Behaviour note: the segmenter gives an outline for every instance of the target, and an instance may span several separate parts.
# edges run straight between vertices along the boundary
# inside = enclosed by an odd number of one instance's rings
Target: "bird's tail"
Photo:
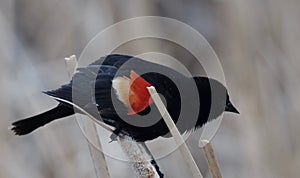
[[[38,128],[44,126],[44,125],[49,123],[54,120],[64,117],[74,114],[74,112],[72,109],[65,106],[61,104],[58,105],[58,106],[50,110],[35,116],[21,120],[12,123],[12,127],[11,130],[17,135],[25,135],[32,132],[33,131]]]

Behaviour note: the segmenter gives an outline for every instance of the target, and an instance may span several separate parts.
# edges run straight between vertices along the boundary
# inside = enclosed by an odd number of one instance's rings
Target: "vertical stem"
[[[221,172],[219,168],[218,164],[216,160],[212,146],[212,145],[209,141],[205,140],[201,140],[200,143],[201,146],[205,154],[205,155],[208,165],[212,178],[222,178]]]
[[[149,160],[149,157],[145,149],[139,146],[139,143],[136,142],[129,137],[125,136],[121,135],[123,136],[118,136],[117,140],[125,154],[126,154],[131,162],[131,166],[132,166],[136,174],[139,178],[159,178],[158,174],[153,166]]]
[[[110,176],[106,161],[105,156],[102,150],[102,146],[101,141],[98,134],[95,122],[89,122],[89,124],[86,124],[86,129],[88,129],[89,134],[88,132],[89,137],[95,137],[91,139],[94,140],[95,144],[96,145],[93,145],[89,143],[88,145],[93,162],[95,170],[96,176],[99,178],[110,178]]]
[[[104,153],[102,151],[95,149],[89,142],[88,146],[92,157],[93,163],[95,168],[96,176],[100,178],[110,178],[110,177],[106,161]],[[71,77],[74,73],[76,71],[77,65],[77,60],[75,55],[73,55],[68,58],[65,58],[66,65],[68,70],[69,77],[71,78]],[[95,140],[95,143],[98,148],[102,148],[102,146],[101,141],[97,132],[96,126],[94,122],[90,123],[92,124],[87,124],[87,130],[89,131],[89,135],[97,138],[92,139]]]
[[[194,178],[203,178],[203,177],[192,156],[184,140],[178,130],[176,126],[166,108],[160,98],[155,88],[155,87],[152,86],[147,88],[153,100],[162,116],[170,131],[182,154],[191,171]]]

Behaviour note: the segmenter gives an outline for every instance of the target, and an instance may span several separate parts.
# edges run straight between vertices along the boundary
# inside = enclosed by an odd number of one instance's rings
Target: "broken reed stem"
[[[155,88],[155,87],[152,86],[147,88],[154,102],[162,116],[172,135],[176,143],[179,147],[180,151],[182,154],[187,164],[191,171],[194,178],[203,178],[203,177],[191,154],[184,140],[178,130],[170,115],[167,110],[159,96]]]
[[[65,61],[65,62],[67,69],[70,80],[71,79],[73,74],[74,74],[76,70],[78,65],[76,56],[75,55],[71,55],[68,59],[66,56]]]
[[[219,168],[218,164],[216,160],[212,146],[212,145],[209,141],[205,140],[200,140],[199,146],[200,145],[201,149],[202,148],[205,154],[205,155],[208,165],[212,178],[222,178],[221,172]]]
[[[96,174],[97,177],[102,178],[110,178],[110,177],[106,161],[105,156],[103,152],[96,149],[90,144],[88,144],[88,145],[92,158]],[[75,55],[73,55],[69,57],[71,58],[65,58],[66,65],[68,70],[69,75],[70,79],[71,77],[75,72],[78,65],[77,60]],[[98,148],[100,148],[100,150],[102,150],[102,146],[101,141],[97,132],[97,131],[95,123],[94,121],[92,124],[88,124],[87,127],[92,136],[97,137],[93,139],[96,143]],[[97,120],[92,116],[79,107],[77,105],[77,108],[87,114],[87,116],[93,119],[93,120]],[[110,128],[105,125],[102,125],[108,130],[110,130]],[[74,103],[73,107],[75,105]]]

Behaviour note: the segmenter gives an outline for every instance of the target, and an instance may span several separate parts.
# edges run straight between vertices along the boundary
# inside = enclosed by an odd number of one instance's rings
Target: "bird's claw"
[[[109,143],[110,143],[114,141],[117,141],[117,137],[119,136],[114,133],[113,132],[110,136],[111,141],[110,139]]]

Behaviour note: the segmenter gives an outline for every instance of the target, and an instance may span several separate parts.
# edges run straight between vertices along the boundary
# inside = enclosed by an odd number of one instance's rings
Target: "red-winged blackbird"
[[[125,55],[112,54],[101,58],[84,68],[78,68],[69,84],[63,85],[58,89],[44,92],[45,94],[73,102],[93,115],[93,116],[107,124],[115,127],[115,135],[121,133],[126,134],[137,141],[145,141],[154,139],[160,136],[165,136],[170,132],[160,114],[149,114],[152,112],[159,113],[146,88],[148,86],[154,86],[165,102],[167,109],[178,128],[181,133],[198,128],[209,121],[216,118],[225,111],[238,113],[237,109],[231,103],[226,89],[219,81],[205,77],[187,77],[180,73],[170,68],[134,57]],[[59,101],[59,103],[55,108],[35,116],[12,123],[13,127],[12,129],[16,135],[25,135],[46,124],[54,120],[62,118],[71,115],[75,113],[73,107],[66,103]],[[196,92],[192,90],[186,94],[181,93],[182,88],[189,90],[194,83],[196,88]]]

